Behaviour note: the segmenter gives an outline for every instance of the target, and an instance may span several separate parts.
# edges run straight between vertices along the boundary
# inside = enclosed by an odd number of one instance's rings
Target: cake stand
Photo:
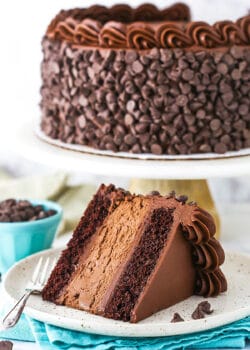
[[[28,122],[21,125],[15,129],[15,142],[14,144],[15,150],[25,157],[36,162],[48,165],[54,168],[70,171],[83,172],[98,175],[127,177],[131,178],[130,183],[130,190],[139,193],[147,193],[153,190],[159,190],[162,194],[167,193],[174,189],[177,194],[184,194],[188,195],[189,199],[197,201],[201,207],[206,208],[215,217],[217,225],[217,232],[219,232],[219,219],[212,196],[207,183],[207,179],[218,177],[232,177],[246,175],[250,175],[250,155],[239,156],[228,158],[208,159],[170,160],[149,160],[124,158],[104,155],[90,154],[66,149],[49,144],[38,138],[35,132],[35,124]]]

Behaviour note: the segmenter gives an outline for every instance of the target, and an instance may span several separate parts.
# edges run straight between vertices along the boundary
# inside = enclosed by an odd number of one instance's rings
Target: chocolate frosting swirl
[[[250,39],[250,16],[246,16],[240,19],[236,22],[237,24],[238,25],[245,36],[247,40],[247,41],[249,45]]]
[[[78,44],[82,44],[88,46],[97,46],[99,43],[99,33],[101,29],[101,25],[100,22],[89,19],[85,19],[80,23],[77,26],[75,30],[74,38],[74,42]]]
[[[138,23],[131,25],[127,30],[127,46],[130,48],[135,48],[139,50],[148,49],[150,49],[157,46],[156,45],[155,34],[153,28],[149,26],[144,23]]]
[[[242,45],[250,45],[250,16],[243,17],[235,23],[230,21],[223,21],[210,25],[204,22],[190,22],[187,24],[177,21],[187,21],[190,17],[189,8],[183,4],[176,4],[163,10],[159,10],[155,5],[145,4],[133,9],[127,5],[116,5],[110,8],[103,6],[96,5],[85,9],[76,9],[65,11],[61,11],[51,23],[48,28],[46,34],[48,38],[53,39],[65,40],[73,44],[115,48],[132,48],[140,50],[149,49],[154,47],[165,48],[188,48],[193,46],[207,48],[213,48],[225,46]]]
[[[247,40],[244,34],[244,33],[237,24],[232,22],[233,21],[223,21],[219,22],[216,22],[213,27],[218,33],[222,38],[223,42],[224,45],[228,44],[243,45],[247,43]]]
[[[193,42],[191,37],[187,35],[179,28],[171,23],[165,23],[159,27],[156,34],[156,38],[157,42],[159,42],[160,47],[167,48],[181,48],[188,47],[192,46]]]
[[[66,18],[66,20],[62,22],[61,22],[56,26],[54,35],[55,39],[63,39],[67,41],[73,41],[74,37],[75,26],[76,26],[75,20],[74,20],[71,18]]]
[[[117,22],[111,21],[104,25],[100,33],[100,44],[105,47],[116,48],[122,48],[126,47],[126,27],[124,24]]]
[[[202,295],[206,297],[215,296],[227,290],[227,283],[224,275],[220,269],[220,265],[224,263],[225,257],[224,252],[219,242],[213,237],[216,229],[212,216],[207,212],[196,206],[193,206],[191,214],[191,221],[189,215],[187,221],[184,219],[182,223],[186,239],[191,242],[193,249],[193,260],[196,267],[197,277],[196,282],[195,293],[198,295]]]
[[[211,26],[205,22],[192,22],[187,25],[186,32],[186,34],[192,39],[195,45],[204,47],[209,48],[217,47],[221,46],[225,43],[224,42],[220,34],[219,35],[215,29]]]

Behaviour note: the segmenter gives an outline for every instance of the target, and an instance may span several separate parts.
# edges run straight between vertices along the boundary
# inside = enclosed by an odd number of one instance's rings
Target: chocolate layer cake
[[[215,152],[222,153],[250,147],[250,15],[235,21],[223,21],[210,25],[204,22],[191,22],[188,7],[181,3],[160,11],[153,5],[146,4],[134,9],[126,5],[118,5],[108,8],[101,6],[93,6],[89,8],[61,11],[50,24],[42,42],[44,57],[42,65],[42,95],[41,108],[42,112],[41,129],[48,137],[72,144],[86,145],[96,149],[117,152],[148,153],[171,155]]]
[[[186,204],[186,196],[176,197],[172,194],[164,197],[155,192],[147,196],[133,195],[121,189],[116,189],[113,185],[107,186],[101,185],[82,217],[67,247],[63,252],[44,289],[42,295],[44,299],[59,304],[86,311],[109,318],[126,321],[137,322],[194,294],[205,296],[216,296],[227,289],[226,279],[219,267],[224,262],[224,252],[219,242],[213,237],[215,233],[215,226],[212,218],[208,213],[192,203]]]

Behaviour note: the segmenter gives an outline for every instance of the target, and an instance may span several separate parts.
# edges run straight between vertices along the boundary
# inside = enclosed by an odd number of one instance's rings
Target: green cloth
[[[68,186],[68,175],[60,172],[50,175],[38,175],[26,177],[14,178],[9,175],[5,171],[0,169],[0,201],[8,198],[25,199],[46,199],[56,201],[62,206],[64,214],[62,222],[60,226],[59,233],[64,233],[73,230],[96,189],[95,185],[88,184],[73,186]]]

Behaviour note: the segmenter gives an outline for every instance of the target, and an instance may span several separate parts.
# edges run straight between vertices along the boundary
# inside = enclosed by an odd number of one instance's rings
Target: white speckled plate
[[[196,320],[191,320],[191,315],[198,303],[204,300],[202,297],[194,296],[182,302],[160,312],[136,324],[132,324],[120,321],[116,321],[93,315],[86,312],[75,310],[67,307],[57,306],[52,303],[46,302],[39,296],[31,296],[25,309],[26,314],[38,320],[69,329],[92,333],[108,335],[131,337],[133,336],[142,337],[166,336],[196,332],[206,330],[229,323],[250,315],[250,256],[236,253],[227,253],[223,269],[228,281],[228,292],[215,298],[207,298],[215,311],[204,319]],[[4,281],[4,291],[11,300],[13,302],[19,298],[23,292],[26,284],[32,274],[35,264],[41,255],[55,257],[59,255],[60,249],[51,249],[34,255],[17,263],[7,274]],[[185,322],[175,323],[169,323],[175,311],[178,312],[185,320]]]

